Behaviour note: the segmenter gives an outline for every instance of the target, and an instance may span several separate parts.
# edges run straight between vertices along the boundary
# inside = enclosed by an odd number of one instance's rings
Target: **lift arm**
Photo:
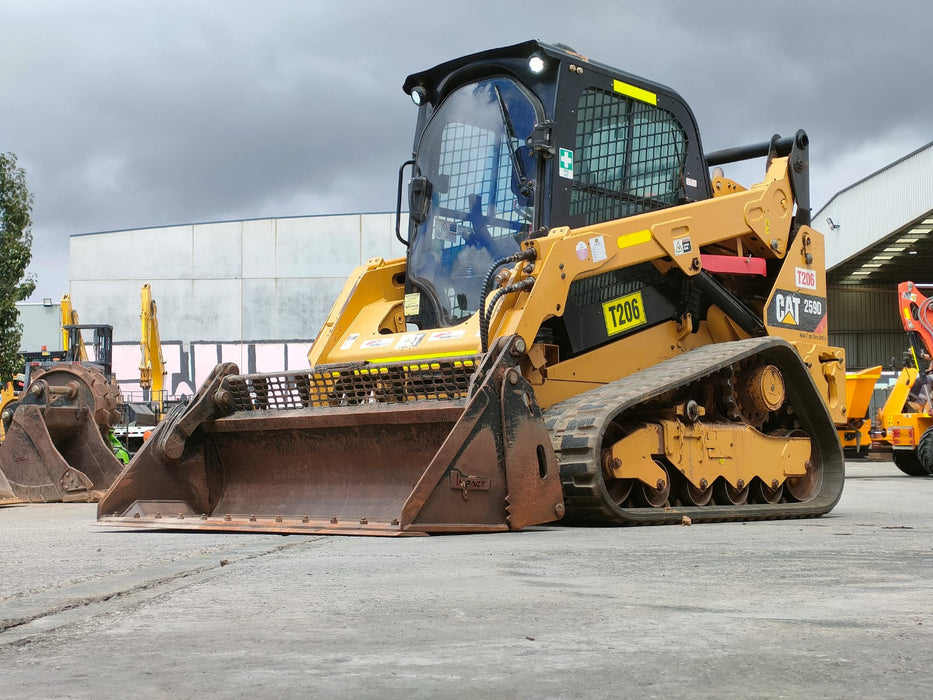
[[[933,300],[926,297],[919,292],[916,285],[909,280],[898,284],[898,300],[901,322],[908,335],[910,350],[914,366],[919,372],[925,371],[930,362],[922,363],[920,355],[923,350],[929,357],[933,358],[933,305]]]
[[[79,322],[78,313],[73,308],[69,294],[64,294],[60,303],[61,316],[62,348],[66,357],[72,361],[87,362],[88,356],[81,332],[72,333],[68,326],[77,326]]]
[[[158,402],[159,414],[162,415],[164,395],[164,380],[166,369],[162,353],[158,325],[156,304],[151,295],[151,288],[149,284],[144,284],[141,290],[141,338],[140,342],[141,360],[139,368],[140,372],[140,386],[144,389],[150,389],[152,399]]]

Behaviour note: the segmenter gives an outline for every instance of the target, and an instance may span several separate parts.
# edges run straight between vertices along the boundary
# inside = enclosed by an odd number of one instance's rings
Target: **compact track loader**
[[[65,501],[98,501],[124,467],[115,456],[107,436],[113,425],[121,419],[121,396],[118,388],[110,379],[110,363],[112,328],[106,325],[82,325],[66,321],[77,320],[70,312],[69,301],[69,313],[62,330],[69,339],[65,344],[66,349],[57,361],[43,361],[42,355],[27,359],[25,388],[15,399],[7,403],[0,414],[5,434],[0,450],[0,503],[5,483],[15,501],[38,502]],[[81,330],[94,330],[95,362],[88,362]]]
[[[533,41],[460,58],[408,77],[403,89],[419,107],[413,157],[399,171],[399,214],[407,166],[409,215],[405,259],[373,259],[352,273],[309,353],[310,370],[242,376],[232,364],[218,366],[190,403],[171,412],[99,504],[99,519],[106,524],[165,528],[386,535],[509,530],[552,521],[597,524],[645,524],[819,516],[833,508],[843,488],[844,462],[834,422],[844,423],[844,352],[827,344],[823,237],[809,226],[808,143],[806,133],[704,155],[692,111],[674,91],[587,59],[567,48]],[[709,168],[753,157],[767,157],[763,182],[746,189]]]

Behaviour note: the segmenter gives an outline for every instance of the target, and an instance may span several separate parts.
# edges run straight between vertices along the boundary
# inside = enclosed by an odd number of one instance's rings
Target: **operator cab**
[[[461,58],[408,77],[402,87],[419,107],[409,190],[408,272],[406,279],[406,321],[424,330],[459,325],[481,308],[484,283],[491,271],[505,263],[502,259],[521,250],[521,242],[560,226],[580,227],[710,197],[711,191],[694,118],[686,104],[672,90],[591,61],[563,46],[532,41]]]

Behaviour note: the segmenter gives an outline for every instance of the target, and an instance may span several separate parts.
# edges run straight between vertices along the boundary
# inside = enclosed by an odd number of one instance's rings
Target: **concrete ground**
[[[264,698],[268,697],[379,698],[775,697],[928,698],[933,687],[933,520],[933,478],[907,478],[890,463],[850,462],[844,497],[831,515],[811,520],[614,529],[535,528],[521,533],[396,539],[138,532],[97,527],[94,505],[35,505],[0,508],[0,697]]]

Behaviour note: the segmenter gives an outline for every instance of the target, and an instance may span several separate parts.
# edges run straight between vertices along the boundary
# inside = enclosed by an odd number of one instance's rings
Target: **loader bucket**
[[[155,528],[287,532],[315,534],[384,535],[500,531],[553,521],[564,513],[557,461],[532,391],[516,368],[524,343],[517,337],[499,344],[477,368],[473,359],[445,362],[340,365],[278,375],[238,375],[235,365],[219,365],[189,405],[176,407],[163,421],[99,504],[98,519],[105,524]]]
[[[119,417],[117,392],[98,370],[75,363],[57,365],[44,372],[36,373],[14,408],[5,410],[3,416],[6,437],[0,449],[0,468],[17,499],[32,502],[71,501],[97,501],[123,468],[110,449],[105,434]]]
[[[882,366],[876,366],[856,372],[847,372],[845,376],[846,402],[846,416],[850,419],[859,419],[867,416],[874,388],[882,373]]]

